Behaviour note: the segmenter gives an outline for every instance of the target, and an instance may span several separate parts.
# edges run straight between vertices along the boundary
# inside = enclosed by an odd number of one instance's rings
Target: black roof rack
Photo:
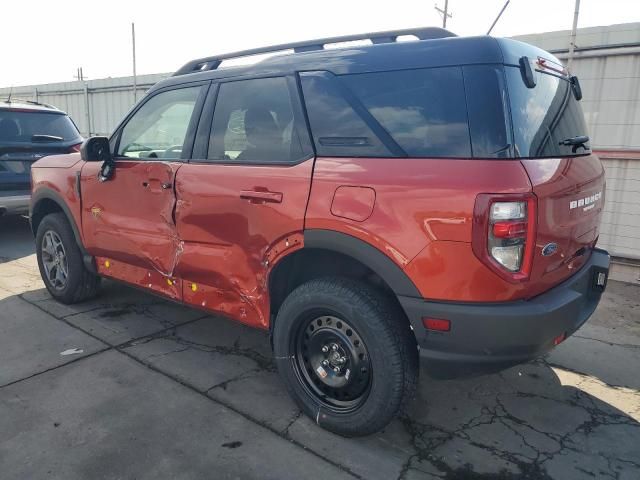
[[[348,42],[368,39],[374,44],[389,43],[396,42],[398,37],[405,36],[414,36],[421,40],[455,37],[455,34],[445,29],[437,27],[424,27],[408,29],[350,35],[282,44],[207,57],[190,61],[173,74],[175,76],[217,69],[224,60],[288,50],[292,50],[296,53],[323,50],[326,44]]]

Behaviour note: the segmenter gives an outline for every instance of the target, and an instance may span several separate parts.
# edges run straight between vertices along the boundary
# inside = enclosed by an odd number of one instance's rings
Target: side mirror
[[[112,162],[113,160],[110,149],[109,141],[107,137],[95,136],[97,137],[91,137],[87,139],[82,143],[80,151],[82,160],[86,161],[107,162]]]
[[[569,80],[571,84],[573,93],[577,101],[581,100],[583,96],[579,80],[577,76],[570,76]]]
[[[103,163],[98,174],[98,179],[100,182],[104,182],[108,180],[113,176],[115,169],[115,163],[111,154],[109,141],[107,137],[101,137],[91,137],[84,141],[81,147],[81,158],[86,161],[95,162],[103,162]]]
[[[527,56],[522,56],[519,60],[520,69],[523,81],[527,87],[531,89],[535,87],[537,83],[535,73],[531,66],[531,62]]]

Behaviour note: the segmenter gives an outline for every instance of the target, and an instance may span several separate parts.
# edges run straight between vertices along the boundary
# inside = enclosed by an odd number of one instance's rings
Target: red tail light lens
[[[532,194],[522,195],[496,195],[482,194],[477,197],[474,215],[473,238],[473,249],[476,256],[502,277],[512,281],[519,281],[526,280],[530,275],[535,244],[536,210],[536,198]]]
[[[82,143],[80,143],[75,145],[74,145],[70,147],[69,152],[70,153],[76,153],[80,152],[81,147]]]
[[[503,238],[508,239],[515,238],[519,238],[526,235],[527,223],[525,222],[502,221],[504,222],[497,222],[493,224],[493,236],[497,238]]]

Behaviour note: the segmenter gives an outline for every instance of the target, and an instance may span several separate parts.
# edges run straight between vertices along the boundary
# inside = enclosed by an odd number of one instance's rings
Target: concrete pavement
[[[435,381],[423,376],[408,417],[392,423],[384,432],[362,439],[346,439],[327,433],[303,416],[289,398],[274,369],[267,335],[236,323],[173,304],[113,282],[104,282],[100,297],[87,303],[67,307],[52,300],[40,280],[26,220],[0,218],[0,477],[4,479],[45,478],[266,478],[467,479],[506,478],[549,479],[640,478],[640,286],[611,282],[596,315],[580,331],[545,358],[497,374],[462,380]]]

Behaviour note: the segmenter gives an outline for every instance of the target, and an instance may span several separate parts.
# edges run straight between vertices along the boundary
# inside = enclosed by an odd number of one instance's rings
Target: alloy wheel
[[[60,237],[54,230],[49,230],[44,234],[41,246],[41,253],[42,263],[45,271],[46,277],[52,287],[58,290],[62,290],[66,287],[68,278],[68,265],[66,253],[64,246]]]

